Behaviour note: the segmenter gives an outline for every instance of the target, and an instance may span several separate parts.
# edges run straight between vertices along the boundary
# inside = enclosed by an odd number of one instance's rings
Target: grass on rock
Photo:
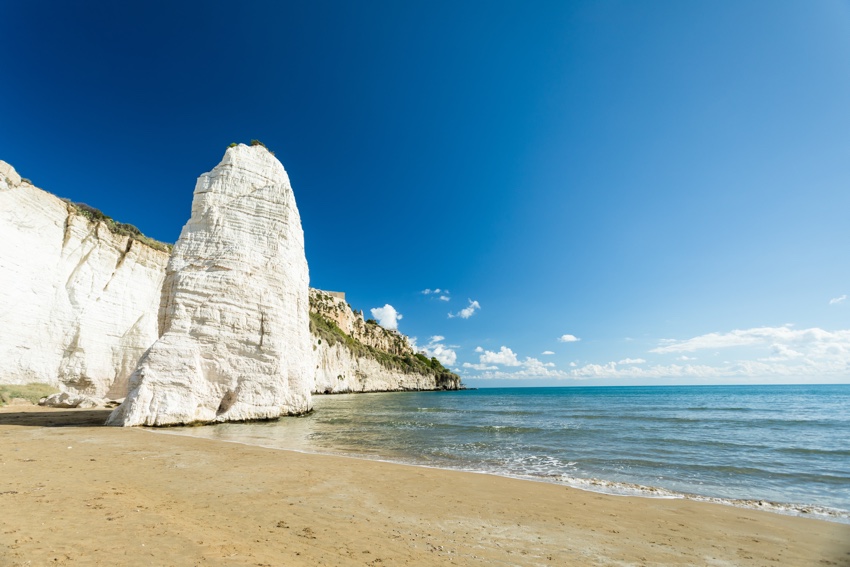
[[[40,399],[59,392],[59,389],[45,384],[31,383],[24,385],[0,385],[0,406],[7,405],[13,399],[18,398],[27,400],[34,404],[38,403]]]
[[[76,203],[63,199],[69,206],[73,208],[75,213],[87,219],[91,222],[104,222],[112,234],[117,234],[131,238],[157,250],[168,253],[172,251],[173,245],[155,240],[144,235],[138,228],[131,224],[118,222],[106,215],[101,211],[84,203]]]
[[[419,353],[407,356],[401,356],[382,351],[363,343],[347,334],[334,322],[317,313],[310,311],[310,329],[313,334],[330,345],[343,344],[356,356],[374,359],[387,369],[396,370],[407,373],[416,373],[424,375],[435,375],[438,384],[443,381],[439,378],[449,379],[456,376],[447,369],[435,358],[430,359]]]

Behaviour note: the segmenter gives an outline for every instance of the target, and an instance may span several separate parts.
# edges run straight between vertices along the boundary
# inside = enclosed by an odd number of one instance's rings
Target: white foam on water
[[[850,512],[834,508],[804,504],[782,503],[760,500],[738,499],[713,497],[672,491],[667,489],[630,483],[616,482],[593,478],[580,478],[561,475],[557,482],[574,488],[618,496],[630,496],[654,498],[679,499],[685,499],[700,502],[706,502],[756,510],[760,510],[789,515],[813,517],[834,522],[850,524]]]

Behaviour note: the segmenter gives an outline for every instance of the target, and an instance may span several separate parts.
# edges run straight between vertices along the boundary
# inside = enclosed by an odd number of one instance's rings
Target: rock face
[[[439,375],[418,373],[389,368],[383,365],[376,359],[365,356],[357,356],[355,352],[340,343],[332,344],[323,341],[316,348],[316,364],[313,391],[318,394],[420,390],[457,390],[460,385],[459,379],[440,379]],[[322,339],[313,338],[317,341]]]
[[[428,366],[428,360],[417,356],[404,335],[367,322],[345,302],[344,294],[311,290],[308,298],[308,275],[299,216],[286,173],[280,163],[262,147],[237,146],[228,150],[221,165],[198,179],[192,214],[170,259],[164,246],[137,236],[115,233],[116,223],[35,187],[0,160],[0,380],[3,384],[46,383],[60,388],[67,396],[50,401],[65,405],[81,399],[128,398],[109,422],[122,425],[151,425],[268,418],[310,409],[310,393],[366,392],[402,390],[458,389],[459,377]],[[320,317],[324,334],[309,331],[312,317]]]
[[[356,312],[345,302],[344,294],[310,289],[310,305],[312,316],[324,319],[315,322],[331,328],[331,333],[314,332],[315,371],[313,393],[371,392],[382,391],[456,389],[460,388],[460,378],[446,371],[429,368],[423,359],[416,360],[416,354],[407,337],[394,330],[389,330],[364,320],[362,312]]]
[[[309,329],[308,273],[301,222],[287,174],[278,160],[263,147],[239,145],[228,149],[220,165],[197,180],[190,219],[175,246],[167,268],[159,314],[159,338],[142,358],[131,378],[128,398],[109,418],[108,425],[160,425],[274,418],[284,414],[298,414],[310,410],[313,359]]]
[[[344,293],[326,291],[310,288],[310,311],[315,313],[335,323],[342,332],[363,344],[380,351],[400,356],[414,355],[414,351],[406,336],[395,330],[386,329],[376,324],[366,323],[362,311],[355,311],[345,300]]]
[[[38,405],[59,408],[82,408],[87,409],[97,407],[101,405],[101,400],[83,395],[66,392],[56,393],[41,400]]]
[[[157,314],[168,253],[156,250],[130,237],[112,233],[104,221],[89,221],[72,205],[22,179],[8,163],[0,161],[0,340],[0,382],[11,384],[48,383],[66,390],[97,398],[123,396],[127,389],[127,381],[139,358],[157,337]]]

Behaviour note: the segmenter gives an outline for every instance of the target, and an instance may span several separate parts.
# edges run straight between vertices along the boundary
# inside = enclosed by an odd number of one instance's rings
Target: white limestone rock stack
[[[0,384],[46,383],[76,395],[93,398],[122,397],[126,392],[128,380],[139,358],[157,337],[157,314],[168,253],[151,248],[130,237],[112,233],[104,220],[93,221],[81,215],[76,207],[32,185],[4,161],[0,161],[0,340]]]
[[[159,313],[159,338],[143,356],[130,380],[130,393],[107,421],[111,426],[160,425],[264,419],[310,411],[313,364],[309,326],[308,273],[301,222],[289,180],[281,163],[262,146],[239,145],[228,149],[220,165],[197,180],[190,219],[183,229],[168,264]]]
[[[447,373],[419,373],[403,362],[415,354],[406,336],[367,322],[345,302],[344,294],[314,290],[307,299],[307,272],[300,221],[283,167],[263,148],[240,146],[228,151],[220,167],[199,179],[192,218],[185,228],[169,270],[168,286],[163,290],[169,256],[165,245],[116,233],[116,223],[84,213],[83,209],[33,186],[4,161],[0,166],[0,384],[45,383],[62,390],[44,402],[49,405],[70,406],[102,405],[105,398],[124,398],[130,389],[130,375],[140,366],[132,385],[133,397],[111,420],[117,424],[163,424],[260,418],[302,412],[310,407],[309,392],[324,393],[460,388],[458,377]],[[307,305],[348,336],[332,342],[309,334]],[[158,347],[140,362],[140,358],[162,334]]]

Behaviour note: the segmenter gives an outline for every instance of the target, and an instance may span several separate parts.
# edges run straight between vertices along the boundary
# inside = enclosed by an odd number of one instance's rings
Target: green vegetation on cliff
[[[252,139],[250,142],[250,146],[260,146],[268,150],[270,154],[275,155],[275,152],[271,150],[262,142],[256,139]],[[231,142],[228,147],[231,148],[235,147],[240,144],[236,142]]]
[[[0,385],[0,406],[4,406],[14,399],[24,399],[34,404],[38,403],[40,399],[60,391],[56,388],[45,384],[32,383],[24,385]]]
[[[170,253],[174,245],[155,240],[144,235],[138,228],[131,224],[118,222],[106,215],[101,211],[84,203],[75,203],[65,199],[61,199],[77,214],[87,219],[91,222],[104,222],[112,234],[117,234],[131,238],[154,249],[165,252]]]
[[[460,380],[458,376],[447,369],[435,358],[429,359],[420,353],[406,356],[401,356],[382,351],[363,343],[347,334],[334,322],[311,310],[310,315],[310,330],[316,337],[330,345],[343,344],[356,356],[370,358],[375,360],[387,369],[410,373],[435,376],[437,387],[445,387],[449,384],[455,383],[459,384]]]
[[[143,234],[138,228],[131,224],[118,222],[113,219],[98,209],[90,206],[84,203],[79,203],[73,202],[68,199],[52,194],[68,205],[69,213],[76,214],[85,218],[91,222],[97,223],[102,222],[107,226],[111,233],[126,236],[159,251],[170,253],[173,247],[172,244],[164,243],[148,237]],[[20,182],[35,186],[30,179],[22,177]],[[6,176],[6,183],[11,185],[11,180]]]

